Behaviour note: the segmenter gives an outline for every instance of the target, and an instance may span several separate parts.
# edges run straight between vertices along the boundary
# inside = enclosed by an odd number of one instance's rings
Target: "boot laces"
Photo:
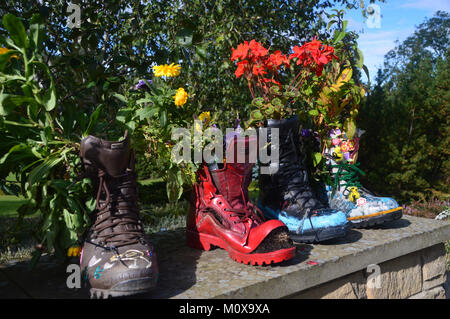
[[[264,220],[263,214],[260,209],[255,206],[250,202],[247,202],[246,206],[245,207],[241,209],[231,208],[225,208],[224,211],[229,212],[231,213],[229,217],[238,217],[239,221],[235,220],[234,222],[235,224],[239,222],[245,222],[250,219],[250,220],[254,221],[258,224],[262,224]]]
[[[359,189],[364,189],[359,181],[359,175],[366,175],[359,167],[359,163],[353,164],[343,162],[336,164],[331,166],[331,170],[337,168],[337,172],[333,174],[333,195],[337,190],[341,190],[341,187],[343,187],[344,192],[349,190],[352,187],[356,187]]]
[[[284,180],[288,181],[286,185],[289,192],[293,194],[292,201],[297,203],[302,207],[307,202],[314,198],[316,208],[322,208],[320,202],[316,200],[312,190],[308,182],[303,182],[304,175],[307,171],[307,170],[304,164],[304,158],[300,159],[298,146],[295,142],[293,132],[291,128],[284,143],[280,143],[280,148],[283,147],[283,149],[280,153],[280,163],[286,163],[281,173],[285,176]],[[311,215],[313,210],[307,208],[306,215]],[[294,177],[299,177],[300,174],[302,178],[291,178]],[[294,155],[295,161],[291,160]]]
[[[98,218],[93,224],[92,229],[96,236],[100,240],[100,244],[95,245],[108,250],[115,250],[119,247],[139,243],[146,244],[142,223],[139,214],[139,209],[136,204],[137,198],[137,193],[135,181],[137,175],[131,170],[120,176],[112,177],[106,174],[102,169],[98,169],[99,184],[96,199],[96,206],[97,216],[102,215],[104,218]],[[131,190],[130,194],[124,195],[120,190],[126,188]],[[105,200],[101,206],[101,194],[105,194]],[[112,231],[108,234],[101,233],[108,229]],[[109,188],[108,184],[113,185],[112,192]]]

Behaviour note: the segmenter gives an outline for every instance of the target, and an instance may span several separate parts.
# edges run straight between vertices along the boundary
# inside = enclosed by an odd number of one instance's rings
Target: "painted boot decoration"
[[[286,226],[279,220],[265,221],[260,211],[249,201],[248,188],[252,178],[252,170],[253,164],[248,161],[248,153],[250,138],[245,137],[245,163],[237,163],[236,156],[234,163],[221,163],[208,166],[204,163],[197,173],[197,182],[194,186],[190,210],[187,219],[187,242],[189,246],[199,249],[208,250],[215,246],[225,249],[233,260],[244,264],[259,265],[277,263],[293,258],[295,254],[295,248],[290,240]],[[238,136],[227,143],[229,148],[237,146]]]
[[[81,270],[90,287],[91,297],[104,298],[130,295],[147,292],[156,285],[158,274],[158,266],[153,247],[146,236],[140,219],[133,152],[131,148],[127,131],[123,140],[119,142],[108,142],[92,136],[88,136],[81,141],[81,156],[86,176],[92,180],[96,193],[96,208],[92,216],[92,225],[86,235],[80,259]]]
[[[326,185],[327,196],[330,207],[344,211],[347,215],[347,219],[351,222],[352,226],[358,228],[362,228],[401,218],[402,214],[402,208],[394,199],[387,197],[378,197],[373,195],[360,184],[358,174],[364,174],[359,168],[356,162],[359,145],[359,140],[363,131],[357,130],[354,139],[348,139],[346,134],[337,129],[331,132],[330,137],[331,139],[330,148],[326,150],[327,163],[331,171],[333,185]]]
[[[300,151],[299,126],[298,118],[295,116],[288,119],[276,120],[268,120],[265,125],[268,130],[268,139],[270,143],[271,129],[279,128],[279,163],[278,170],[272,174],[259,174],[260,193],[258,205],[266,217],[280,220],[286,224],[289,229],[291,238],[298,242],[320,242],[331,239],[346,236],[349,226],[344,212],[330,208],[325,204],[317,199],[309,183],[308,174],[304,159]],[[260,163],[261,167],[269,167],[270,163],[266,164]]]

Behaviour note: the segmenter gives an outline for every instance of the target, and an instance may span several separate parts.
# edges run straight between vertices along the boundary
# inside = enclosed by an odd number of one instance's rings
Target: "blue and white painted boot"
[[[308,175],[300,149],[300,141],[298,133],[299,127],[297,116],[288,119],[276,120],[268,120],[265,125],[268,135],[268,142],[272,142],[272,135],[275,134],[274,129],[278,129],[279,139],[279,162],[260,163],[259,185],[260,189],[258,206],[266,217],[272,219],[278,219],[285,223],[289,230],[291,239],[297,242],[320,242],[331,239],[345,236],[350,226],[345,213],[335,209],[331,209],[317,199],[309,184]]]
[[[374,195],[360,184],[358,176],[365,174],[358,167],[356,162],[359,145],[359,139],[362,132],[358,130],[352,139],[348,139],[347,136],[338,129],[331,131],[331,147],[326,150],[327,163],[331,171],[333,185],[326,185],[326,191],[329,204],[331,208],[338,209],[346,213],[348,221],[356,228],[364,228],[383,223],[389,221],[398,219],[402,217],[402,208],[393,198],[387,197],[378,197]]]

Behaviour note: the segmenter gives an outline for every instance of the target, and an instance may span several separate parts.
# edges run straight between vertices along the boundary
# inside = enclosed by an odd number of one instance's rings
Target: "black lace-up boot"
[[[90,287],[91,297],[113,297],[130,295],[147,292],[156,285],[158,274],[158,268],[156,258],[152,246],[145,235],[139,214],[138,198],[134,165],[134,157],[128,136],[126,132],[123,141],[117,142],[108,142],[92,136],[88,136],[81,141],[81,156],[85,171],[85,175],[92,180],[96,193],[96,208],[92,216],[92,226],[87,232],[80,259],[80,263],[84,278],[88,282]]]
[[[300,149],[299,128],[298,118],[296,116],[288,119],[278,120],[268,120],[265,125],[268,130],[268,141],[271,141],[272,130],[279,129],[279,163],[278,170],[272,174],[259,174],[259,180],[260,192],[258,205],[266,217],[283,221],[289,229],[291,238],[298,242],[318,242],[347,235],[348,225],[345,213],[331,209],[316,198],[309,182],[307,168]],[[260,163],[260,167],[268,167],[270,163],[264,164]]]

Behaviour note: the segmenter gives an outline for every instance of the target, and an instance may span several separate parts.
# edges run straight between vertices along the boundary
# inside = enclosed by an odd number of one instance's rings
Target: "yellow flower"
[[[81,247],[79,246],[73,246],[68,249],[67,256],[72,257],[76,257],[80,256],[81,252]]]
[[[335,147],[333,151],[333,154],[335,158],[337,161],[341,161],[343,159],[343,155],[342,151],[340,147]]]
[[[199,116],[199,120],[203,122],[206,126],[209,125],[211,118],[209,110],[208,112],[202,112]]]
[[[359,197],[360,199],[360,195],[358,191],[357,187],[351,187],[350,189],[350,193],[348,197],[349,200],[353,202],[357,202],[356,201]]]
[[[10,51],[10,49],[6,48],[0,48],[0,55],[6,54],[6,53]],[[13,58],[17,59],[19,58],[16,54],[12,54],[14,55],[11,55],[8,61],[9,61]]]
[[[181,107],[182,106],[186,103],[188,95],[186,91],[182,88],[179,88],[176,93],[177,94],[173,96],[175,104],[177,107]]]
[[[165,76],[168,77],[174,77],[179,75],[181,66],[178,64],[171,63],[173,64],[167,65],[168,64],[157,66],[159,65],[153,66],[154,75],[157,77]]]

